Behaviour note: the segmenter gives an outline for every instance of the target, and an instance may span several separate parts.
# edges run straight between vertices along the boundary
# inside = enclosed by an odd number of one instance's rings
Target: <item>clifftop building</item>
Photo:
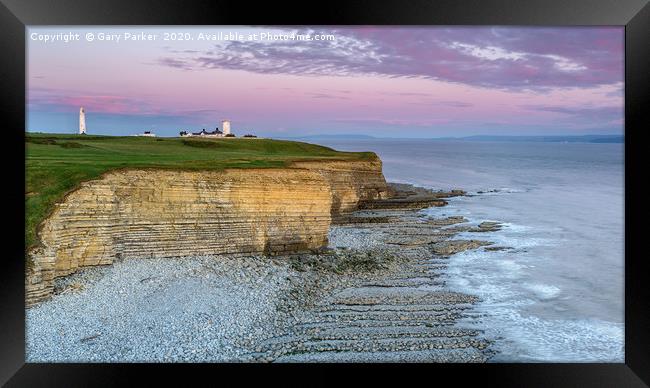
[[[220,123],[222,123],[222,130],[219,130],[219,128],[215,128],[215,131],[209,132],[203,129],[199,132],[182,131],[178,134],[182,137],[234,137],[234,134],[231,133],[231,124],[230,120],[224,120]]]
[[[80,107],[79,118],[79,134],[86,134],[86,133],[85,112],[83,107]]]
[[[222,123],[223,134],[226,135],[230,134],[231,132],[230,125],[230,121],[228,120],[223,120]]]
[[[224,133],[217,128],[215,131],[209,132],[204,129],[203,129],[199,132],[195,133],[193,132],[181,131],[180,134],[181,137],[193,137],[197,136],[202,137],[224,137]]]

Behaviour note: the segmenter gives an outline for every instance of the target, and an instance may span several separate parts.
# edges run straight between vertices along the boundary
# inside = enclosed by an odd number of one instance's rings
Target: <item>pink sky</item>
[[[224,117],[232,120],[235,133],[252,132],[265,136],[296,136],[312,134],[363,134],[385,137],[431,137],[488,134],[517,135],[623,133],[623,29],[615,27],[518,28],[500,27],[462,28],[454,27],[410,28],[381,27],[297,29],[301,33],[320,33],[334,35],[333,41],[196,41],[197,34],[235,31],[244,35],[263,32],[288,32],[296,30],[245,27],[107,28],[95,27],[41,27],[28,29],[28,131],[76,132],[78,108],[84,105],[90,134],[129,134],[151,129],[162,135],[176,135],[181,129],[198,130],[215,128]],[[157,41],[85,41],[85,34],[140,32],[161,36]],[[66,32],[80,33],[81,41],[45,43],[37,38]],[[182,42],[162,40],[165,32],[186,32],[196,40]]]

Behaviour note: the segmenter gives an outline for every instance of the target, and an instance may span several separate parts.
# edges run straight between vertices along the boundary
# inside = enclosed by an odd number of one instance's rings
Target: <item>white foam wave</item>
[[[504,339],[495,343],[495,349],[499,352],[492,361],[501,362],[624,362],[624,329],[622,324],[613,323],[600,320],[553,320],[543,319],[533,316],[524,316],[514,309],[508,308],[501,308],[497,314],[485,317],[496,321],[487,322],[488,330]]]
[[[497,188],[483,189],[469,192],[470,195],[479,195],[484,196],[495,195],[508,194],[525,193],[530,191],[530,189],[523,188],[519,188],[501,187],[502,188]]]
[[[531,291],[540,299],[550,299],[554,298],[559,295],[561,290],[557,287],[552,285],[542,284],[526,284],[524,287]]]

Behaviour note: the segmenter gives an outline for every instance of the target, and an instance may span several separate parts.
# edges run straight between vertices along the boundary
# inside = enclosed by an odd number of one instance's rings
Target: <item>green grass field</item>
[[[125,168],[145,168],[195,170],[218,170],[226,168],[262,168],[283,167],[294,161],[322,159],[332,160],[373,159],[376,155],[370,152],[357,153],[336,151],[326,147],[306,143],[265,139],[245,139],[239,138],[217,139],[169,138],[125,137],[26,133],[26,250],[37,243],[37,227],[51,212],[54,204],[84,181],[95,179],[109,170]]]

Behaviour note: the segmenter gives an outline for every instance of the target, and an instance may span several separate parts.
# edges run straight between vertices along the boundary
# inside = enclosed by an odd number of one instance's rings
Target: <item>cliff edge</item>
[[[254,169],[229,169],[221,171],[188,171],[149,169],[131,169],[107,172],[99,179],[86,182],[66,196],[39,228],[39,244],[28,252],[31,263],[26,275],[26,304],[31,305],[52,295],[55,278],[73,273],[81,267],[106,264],[125,256],[139,258],[231,254],[276,254],[315,250],[326,246],[329,228],[333,218],[355,210],[368,201],[389,198],[390,192],[381,170],[381,162],[378,158],[373,160],[347,161],[299,161],[286,168]]]

